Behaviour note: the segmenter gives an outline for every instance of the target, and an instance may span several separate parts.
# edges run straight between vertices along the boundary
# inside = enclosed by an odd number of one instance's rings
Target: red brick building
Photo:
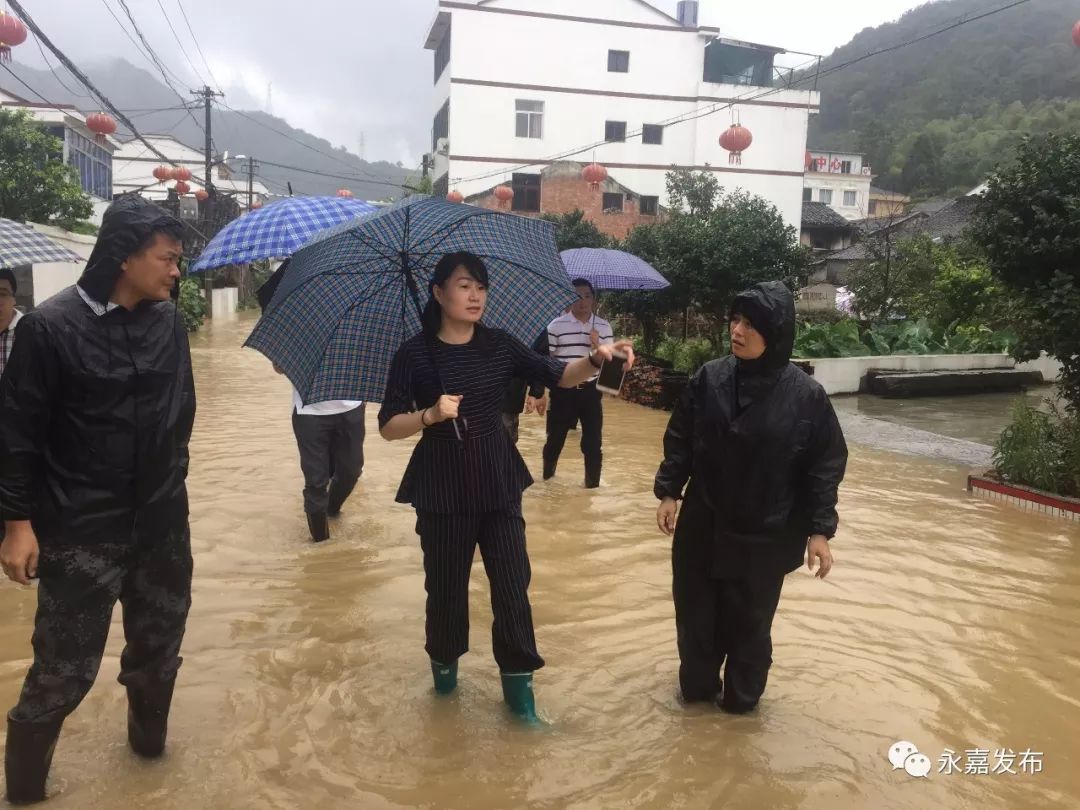
[[[637,225],[654,222],[663,213],[657,197],[643,196],[610,177],[595,190],[581,176],[585,164],[573,162],[558,162],[547,166],[539,173],[507,175],[505,183],[498,183],[485,191],[465,198],[467,203],[481,207],[530,216],[545,214],[565,214],[579,209],[605,234],[621,240]],[[494,195],[495,187],[505,184],[514,190],[514,199],[508,203],[500,202]]]

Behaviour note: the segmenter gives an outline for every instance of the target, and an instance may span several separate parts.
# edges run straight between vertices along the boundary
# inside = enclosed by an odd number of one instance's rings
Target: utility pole
[[[248,191],[247,189],[248,204],[247,207],[249,211],[252,209],[253,199],[253,184],[255,173],[258,169],[258,165],[252,156],[248,156],[247,161]]]
[[[428,176],[433,164],[432,157],[428,154],[424,154],[422,160],[422,177],[426,179]]]
[[[205,86],[201,90],[191,91],[194,96],[202,97],[204,104],[205,126],[204,124],[205,136],[204,148],[205,176],[204,187],[208,195],[205,208],[205,221],[212,227],[215,196],[212,174],[213,155],[211,103],[215,97],[223,97],[225,94],[212,90],[209,86]]]

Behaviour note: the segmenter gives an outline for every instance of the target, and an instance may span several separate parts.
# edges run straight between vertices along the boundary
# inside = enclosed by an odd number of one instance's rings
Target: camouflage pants
[[[61,719],[74,711],[93,685],[100,666],[116,601],[121,601],[126,644],[121,657],[120,683],[131,687],[174,679],[182,660],[179,653],[191,600],[192,561],[189,529],[185,529],[151,543],[45,547],[40,551],[38,605],[32,642],[35,657],[11,717],[20,721],[31,722]]]

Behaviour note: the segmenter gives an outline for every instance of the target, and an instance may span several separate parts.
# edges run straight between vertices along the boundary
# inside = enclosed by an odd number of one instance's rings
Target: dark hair
[[[140,224],[135,227],[135,235],[138,241],[137,247],[129,255],[134,256],[142,253],[149,249],[159,234],[169,237],[182,244],[184,240],[185,230],[183,223],[169,216],[160,218],[155,222],[148,224]]]
[[[588,287],[591,294],[595,297],[596,293],[594,288],[592,284],[589,280],[582,278],[577,278],[572,281],[571,285],[575,288],[583,286]]]
[[[17,282],[13,271],[7,268],[0,268],[0,281],[7,281],[10,283],[13,293],[17,293]]]
[[[445,254],[436,265],[429,286],[429,298],[421,317],[421,322],[424,334],[431,338],[437,334],[442,324],[443,311],[434,294],[434,287],[443,287],[458,267],[464,267],[470,276],[485,287],[489,285],[488,271],[483,261],[474,254],[465,251]]]

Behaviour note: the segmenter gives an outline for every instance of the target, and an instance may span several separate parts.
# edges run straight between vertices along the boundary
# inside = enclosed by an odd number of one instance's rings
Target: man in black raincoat
[[[0,559],[6,576],[21,584],[40,578],[33,642],[34,659],[17,704],[9,713],[5,761],[7,797],[21,804],[43,799],[45,781],[61,726],[91,688],[99,669],[115,601],[122,602],[125,640],[119,680],[128,689],[128,740],[136,753],[150,758],[161,754],[189,605],[192,565],[185,480],[195,399],[187,335],[170,297],[178,283],[183,225],[162,209],[132,194],[116,200],[105,214],[100,235],[81,279],[23,318],[9,366],[0,384],[0,512],[7,528]]]
[[[837,491],[845,472],[848,451],[833,408],[821,385],[790,362],[796,327],[794,297],[782,283],[772,282],[755,285],[737,296],[730,313],[733,356],[709,362],[694,375],[672,415],[664,440],[665,457],[655,479],[655,494],[661,501],[657,518],[661,530],[673,537],[673,578],[682,696],[687,702],[716,701],[726,712],[743,713],[754,709],[764,691],[772,655],[771,627],[785,576],[806,561],[823,578],[833,566],[829,543],[837,528]],[[677,500],[685,498],[676,528]],[[725,681],[719,678],[726,657]]]

